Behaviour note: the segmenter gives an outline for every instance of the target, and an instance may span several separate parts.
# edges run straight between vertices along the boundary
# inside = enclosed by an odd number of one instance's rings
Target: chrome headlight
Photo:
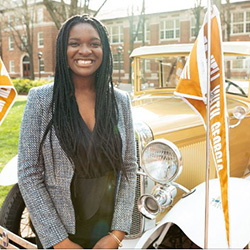
[[[165,184],[175,180],[178,177],[182,170],[182,159],[181,154],[177,146],[170,142],[164,139],[158,139],[150,142],[145,148],[142,154],[142,166],[144,170],[152,180],[162,184]]]

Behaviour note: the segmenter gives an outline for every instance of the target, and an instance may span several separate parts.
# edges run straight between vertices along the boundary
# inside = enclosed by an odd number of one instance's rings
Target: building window
[[[151,70],[151,60],[149,60],[145,59],[144,64],[145,62],[145,70],[146,72],[150,72]]]
[[[110,39],[111,44],[112,43],[122,43],[123,41],[123,27],[121,26],[110,26],[108,27]]]
[[[113,57],[113,69],[115,70],[119,70],[119,56],[118,54],[114,54]],[[120,70],[124,70],[124,61],[123,54],[120,54]]]
[[[21,24],[21,20],[19,16],[16,16],[15,19],[15,25],[17,26]]]
[[[26,18],[23,14],[21,17],[22,23],[24,26],[26,23]]]
[[[149,22],[145,22],[144,31],[144,41],[150,41],[150,27],[148,23]],[[139,30],[138,31],[137,37],[135,38],[135,42],[142,42],[143,38],[142,40],[143,36],[143,28],[141,23]],[[135,36],[137,29],[137,25],[139,24],[133,26],[133,35]]]
[[[169,20],[162,20],[160,23],[160,40],[163,40],[176,39],[180,37],[180,23],[178,19],[171,19]]]
[[[191,38],[194,38],[196,33],[196,21],[194,17],[192,17],[190,23],[190,30]]]
[[[9,49],[10,51],[14,50],[14,40],[13,36],[10,36],[8,39],[9,45]]]
[[[35,14],[34,9],[30,9],[32,10],[29,10],[29,14],[30,22],[33,23],[34,23],[35,19]]]
[[[246,32],[249,33],[250,33],[250,11],[246,12]]]
[[[24,50],[26,49],[24,48],[28,45],[27,36],[26,35],[22,35],[21,38],[21,49]]]
[[[38,35],[38,48],[43,48],[44,46],[43,32],[39,32]]]
[[[13,26],[13,16],[12,15],[8,15],[8,26]]]
[[[39,8],[37,11],[37,23],[42,23],[43,21],[43,8]]]
[[[44,61],[45,60],[41,59],[39,61],[40,72],[44,72],[45,70],[43,69],[45,69],[44,65]]]
[[[249,33],[250,31],[250,11],[244,11],[246,12],[242,12],[232,13],[231,20],[231,34],[236,34]]]
[[[14,60],[10,60],[9,63],[9,72],[11,73],[15,73],[15,67]]]
[[[250,66],[250,62],[249,58],[239,57],[239,58],[237,57],[232,59],[230,64],[231,66],[231,71],[234,72],[245,72],[247,76],[248,79],[249,77],[248,71]]]
[[[232,65],[232,69],[243,69],[244,67],[244,63],[243,59],[235,59],[237,60],[233,60]]]

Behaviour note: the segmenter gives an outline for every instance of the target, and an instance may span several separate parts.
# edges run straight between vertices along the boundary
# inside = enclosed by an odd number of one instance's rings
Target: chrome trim
[[[142,153],[144,149],[147,145],[149,142],[153,140],[153,134],[151,130],[147,124],[143,122],[139,121],[135,121],[137,122],[134,122],[135,135],[137,140],[138,140],[138,145],[140,154],[139,156],[140,164],[142,159],[142,157],[141,159]]]
[[[241,122],[247,115],[248,111],[247,110],[244,106],[236,106],[235,108],[234,106],[233,113],[232,112],[233,116],[229,118],[234,118],[238,120],[236,123],[231,125],[232,124],[229,124],[229,128],[234,128],[238,126]]]
[[[151,146],[153,144],[164,144],[171,148],[174,152],[176,155],[178,163],[178,169],[176,173],[170,180],[164,181],[160,181],[154,178],[148,173],[147,169],[142,166],[143,169],[153,181],[158,182],[162,184],[165,184],[170,183],[178,178],[182,171],[183,164],[182,159],[182,157],[180,151],[177,146],[173,143],[165,139],[157,139],[148,143],[146,147],[144,149],[141,155],[143,156],[143,155],[147,148]]]
[[[152,191],[152,193],[151,193],[154,197],[159,203],[160,205],[160,209],[161,211],[165,211],[166,208],[172,204],[175,197],[177,193],[177,188],[174,186],[173,185],[163,186],[159,184],[157,184]]]
[[[137,188],[140,188],[140,194],[138,198],[147,192],[148,192],[148,189],[152,190],[152,187],[156,184],[151,180],[149,179],[147,175],[143,170],[141,167],[141,153],[146,146],[149,141],[153,140],[153,134],[149,127],[144,123],[142,122],[134,122],[135,135],[137,146],[137,150],[138,154],[137,159],[138,166],[137,173],[137,181],[140,183],[137,183]],[[134,239],[139,237],[144,233],[145,229],[154,227],[156,225],[151,226],[152,222],[150,219],[150,221],[140,214],[137,207],[137,200],[135,200],[135,206],[137,210],[141,217],[139,223],[140,223],[140,227],[139,232],[135,234],[133,233],[130,234],[125,236],[126,239]],[[133,227],[133,222],[132,224],[132,229]]]
[[[137,171],[137,174],[140,175],[144,176],[148,176],[145,172],[139,171]]]
[[[155,219],[157,215],[161,212],[161,207],[158,200],[152,195],[147,194],[143,194],[138,201],[138,209],[142,215],[148,219],[153,220]],[[152,200],[155,204],[157,208],[155,211],[150,211],[149,212],[147,202],[148,204],[148,199]]]
[[[151,193],[152,194],[145,194],[140,197],[138,201],[138,209],[142,214],[144,216],[149,219],[153,220],[156,219],[157,215],[165,211],[166,208],[172,205],[174,199],[177,193],[177,189],[175,186],[171,185],[164,186],[159,184],[157,184],[153,189]]]
[[[190,190],[180,184],[173,182],[169,183],[178,189],[184,192],[186,196],[187,195],[188,195],[192,193],[193,191],[194,190]]]

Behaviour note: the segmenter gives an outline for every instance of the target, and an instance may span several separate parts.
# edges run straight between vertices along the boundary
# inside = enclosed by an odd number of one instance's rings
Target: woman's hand
[[[118,243],[111,235],[108,235],[102,238],[97,242],[93,248],[94,249],[117,249],[119,244]],[[115,230],[111,232],[116,235],[116,236],[121,242],[124,239],[125,233],[121,231]]]
[[[70,240],[68,239],[70,238],[67,238],[65,239],[52,247],[55,249],[84,249],[81,246],[75,243]]]

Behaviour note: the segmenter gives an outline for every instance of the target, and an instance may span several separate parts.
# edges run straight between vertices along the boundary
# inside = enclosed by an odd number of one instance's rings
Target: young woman
[[[19,186],[37,234],[39,248],[118,248],[126,233],[129,233],[132,217],[136,179],[136,156],[134,134],[131,112],[130,100],[127,93],[114,89],[112,79],[112,56],[106,28],[97,20],[87,15],[72,17],[64,23],[57,36],[56,65],[54,84],[34,88],[30,91],[21,126],[19,145],[18,168]]]

